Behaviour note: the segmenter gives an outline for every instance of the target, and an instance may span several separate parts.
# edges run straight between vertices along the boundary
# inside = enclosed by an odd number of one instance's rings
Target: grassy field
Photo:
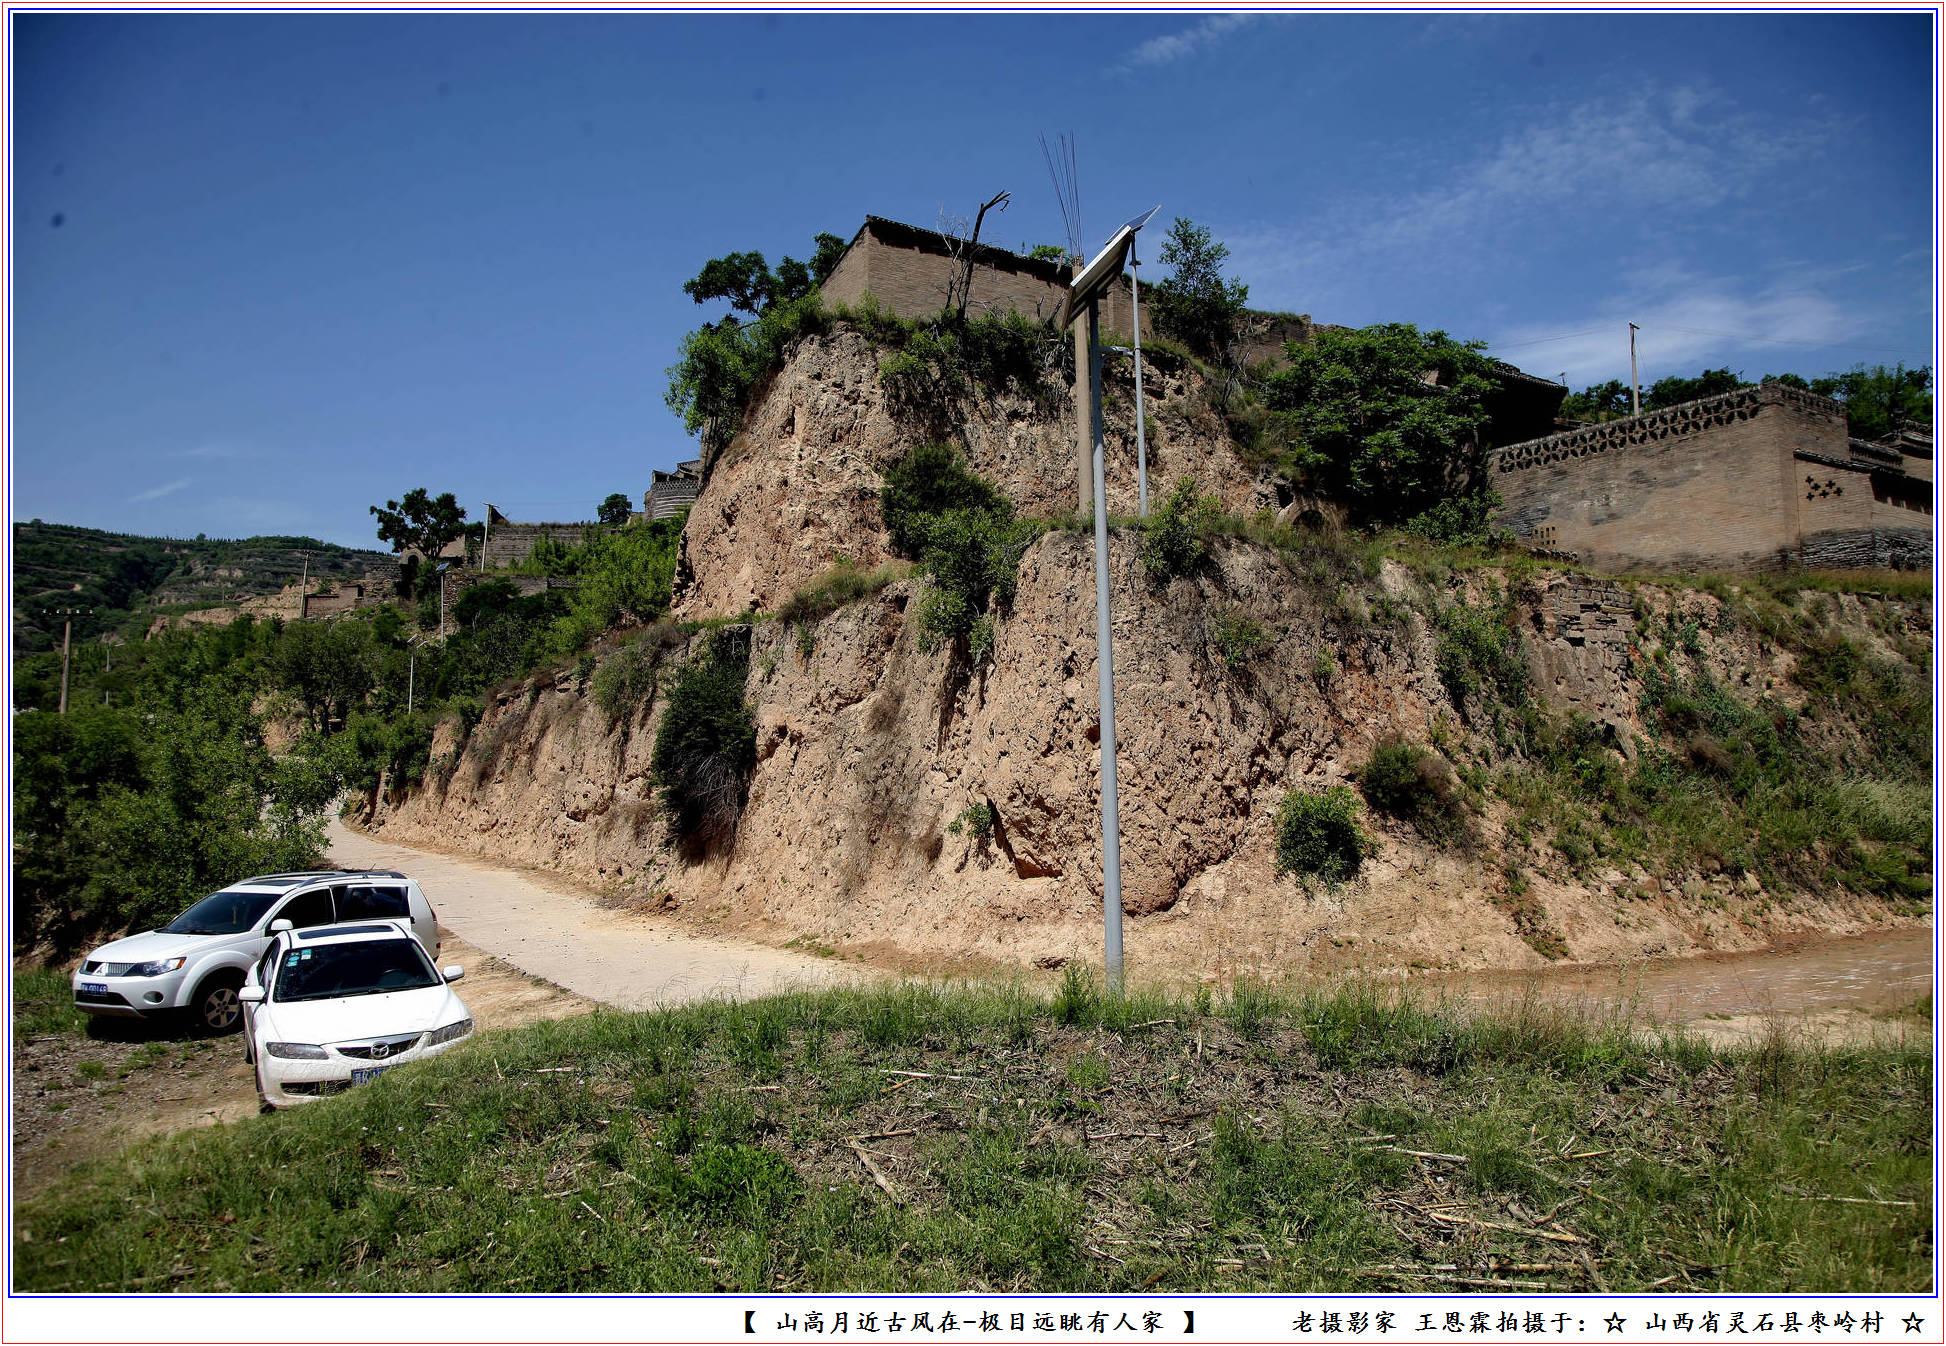
[[[1931,1067],[1925,1024],[1905,1044],[1822,1051],[1778,1038],[1740,1054],[1537,1010],[1483,1018],[1402,1001],[1366,988],[1282,995],[1244,985],[1227,997],[1106,999],[1075,976],[1052,1001],[1004,988],[845,990],[647,1014],[604,1013],[481,1036],[459,1051],[302,1110],[146,1143],[85,1170],[16,1212],[17,1290],[1325,1290],[1442,1289],[1927,1290],[1931,1271]]]

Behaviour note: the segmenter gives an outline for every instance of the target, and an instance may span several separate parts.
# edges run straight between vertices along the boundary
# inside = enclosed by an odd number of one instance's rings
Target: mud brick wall
[[[918,248],[889,243],[867,230],[820,288],[827,306],[858,306],[868,291],[884,309],[908,320],[932,318],[945,306],[955,264],[952,258]],[[968,307],[969,314],[1016,312],[1049,322],[1058,316],[1066,290],[1057,263],[1038,264],[1022,257],[1020,266],[982,264],[975,266]],[[1127,286],[1113,288],[1102,302],[1102,330],[1125,335],[1133,333],[1133,317]]]
[[[1492,455],[1491,485],[1502,495],[1501,523],[1519,536],[1538,536],[1548,547],[1574,552],[1595,568],[1619,571],[1688,570],[1764,571],[1802,562],[1806,523],[1848,531],[1871,527],[1869,476],[1849,469],[1845,415],[1838,403],[1777,385],[1762,385],[1640,416],[1510,446]],[[1844,492],[1817,495],[1817,483],[1830,477]]]

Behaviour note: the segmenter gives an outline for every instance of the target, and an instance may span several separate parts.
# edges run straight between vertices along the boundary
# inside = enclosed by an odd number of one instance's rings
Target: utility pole
[[[1109,595],[1109,547],[1105,433],[1102,413],[1100,321],[1101,294],[1119,279],[1136,231],[1156,212],[1152,210],[1120,228],[1105,248],[1074,278],[1058,322],[1076,324],[1085,306],[1086,371],[1090,410],[1088,465],[1093,517],[1100,724],[1098,738],[1101,760],[1104,948],[1105,982],[1109,994],[1119,996],[1124,990],[1121,871],[1112,638]],[[1077,404],[1081,402],[1082,367],[1078,361],[1076,375]]]
[[[1101,408],[1102,359],[1099,338],[1099,299],[1089,299],[1087,330],[1092,417],[1091,469],[1094,518],[1101,768],[1103,824],[1105,982],[1109,995],[1121,995],[1123,988],[1122,904],[1113,663],[1108,580],[1108,510],[1105,481],[1105,438]]]
[[[1077,513],[1084,515],[1092,509],[1093,491],[1091,456],[1088,446],[1093,443],[1095,419],[1094,404],[1099,395],[1099,382],[1081,377],[1091,357],[1089,334],[1084,324],[1075,323],[1073,334],[1077,376],[1076,381],[1077,441],[1080,448],[1077,458]],[[1073,265],[1074,277],[1078,280],[1084,269],[1085,258]]]
[[[84,609],[57,610],[56,615],[64,616],[62,651],[62,671],[58,713],[65,716],[68,700],[72,617],[78,615],[88,615],[92,610]]]
[[[1631,383],[1632,415],[1639,416],[1641,412],[1639,378],[1637,367],[1636,334],[1639,329],[1637,325],[1630,321]]]
[[[1138,452],[1138,515],[1143,518],[1148,517],[1149,509],[1146,468],[1146,455],[1139,305],[1139,262],[1135,253],[1135,241],[1131,238],[1129,261],[1131,276],[1131,301],[1132,313],[1135,405]]]

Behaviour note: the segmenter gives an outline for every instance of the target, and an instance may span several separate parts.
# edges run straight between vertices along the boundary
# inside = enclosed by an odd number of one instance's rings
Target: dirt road
[[[720,996],[738,998],[859,981],[875,974],[857,966],[758,945],[696,935],[670,920],[604,906],[565,880],[536,871],[519,871],[402,845],[352,831],[334,819],[329,830],[330,862],[347,867],[397,869],[419,879],[446,929],[520,969],[587,998],[622,1009],[643,1010]]]

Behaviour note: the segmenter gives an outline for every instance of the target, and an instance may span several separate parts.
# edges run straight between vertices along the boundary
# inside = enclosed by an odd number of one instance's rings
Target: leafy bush
[[[1231,670],[1239,669],[1263,652],[1271,642],[1271,637],[1263,626],[1246,613],[1238,609],[1224,609],[1213,614],[1209,624],[1209,638],[1221,662]]]
[[[1510,533],[1492,528],[1491,516],[1503,501],[1498,493],[1489,489],[1478,489],[1450,496],[1405,522],[1404,531],[1436,543],[1451,545],[1492,545],[1512,538]]]
[[[749,672],[749,630],[726,627],[713,633],[675,674],[657,732],[651,763],[663,807],[678,834],[706,842],[728,836],[740,815],[755,759],[756,731],[753,714],[743,695]]]
[[[74,708],[67,717],[31,710],[14,719],[14,938],[23,947],[43,938],[64,949],[103,929],[151,927],[200,897],[247,874],[311,868],[323,854],[323,811],[337,788],[335,773],[304,757],[274,763],[262,745],[262,724],[250,713],[248,693],[226,686],[224,678],[207,672],[179,688],[180,700],[153,699],[142,712]]]
[[[880,365],[880,377],[891,406],[904,414],[935,417],[975,387],[997,393],[1012,388],[1037,399],[1046,394],[1044,377],[1053,338],[1044,326],[1010,309],[1002,313],[980,316],[960,322],[943,315],[939,320],[898,329],[879,321],[873,333],[880,341],[898,346]]]
[[[662,623],[648,633],[631,640],[614,651],[596,669],[591,683],[594,699],[611,724],[630,718],[654,697],[659,667],[666,649],[680,638],[680,632],[672,624]]]
[[[979,842],[985,842],[991,838],[998,826],[998,811],[989,801],[983,800],[966,808],[950,822],[946,830],[953,835],[969,835]]]
[[[1365,858],[1377,848],[1361,827],[1359,799],[1348,786],[1338,785],[1316,794],[1295,788],[1288,791],[1279,805],[1275,825],[1277,874],[1320,879],[1330,885],[1354,878]]]
[[[1042,530],[1038,523],[1013,519],[1010,507],[987,510],[955,510],[932,521],[923,563],[932,583],[918,605],[919,644],[928,653],[947,643],[964,640],[970,662],[977,664],[990,650],[994,636],[992,619],[984,614],[990,598],[1002,608],[1011,603],[1017,583],[1019,560]]]
[[[1448,762],[1418,745],[1393,736],[1379,743],[1358,774],[1358,783],[1368,803],[1381,812],[1411,823],[1430,839],[1441,840],[1455,836],[1463,825],[1465,810],[1460,784]]]
[[[419,783],[429,765],[431,744],[437,716],[423,709],[411,714],[389,718],[360,712],[352,716],[340,740],[337,765],[347,786],[368,794],[379,789],[383,782],[395,791]]]
[[[1528,675],[1510,600],[1477,607],[1460,600],[1440,614],[1436,664],[1437,673],[1455,708],[1464,714],[1468,699],[1488,695],[1509,706],[1525,705],[1528,694]]]
[[[1221,517],[1221,504],[1216,496],[1200,493],[1193,478],[1183,476],[1147,522],[1140,550],[1142,562],[1153,583],[1162,584],[1193,573],[1203,565],[1209,554],[1208,539]]]
[[[917,607],[920,646],[929,653],[945,643],[964,642],[971,662],[978,663],[992,646],[993,626],[985,611],[991,599],[1003,608],[1012,601],[1021,556],[1042,530],[1042,524],[1015,519],[1012,504],[988,481],[968,469],[960,455],[946,446],[919,446],[886,470],[880,495],[881,511],[896,550],[918,557],[931,582]]]
[[[1263,397],[1271,411],[1287,414],[1284,433],[1296,443],[1288,459],[1296,477],[1313,491],[1346,502],[1358,517],[1375,522],[1398,522],[1424,514],[1454,494],[1472,491],[1485,469],[1481,431],[1487,421],[1486,400],[1497,387],[1497,375],[1478,342],[1459,342],[1440,331],[1422,332],[1411,324],[1393,323],[1358,329],[1320,328],[1309,342],[1287,345],[1288,366],[1265,380]]]
[[[801,336],[827,331],[830,321],[814,291],[800,298],[771,304],[754,322],[741,322],[733,315],[689,333],[683,340],[680,360],[669,368],[665,404],[683,420],[688,432],[700,435],[707,453],[727,444],[740,427],[751,393],[780,363],[788,347]]]
[[[567,610],[556,624],[552,643],[560,656],[577,652],[619,622],[648,623],[665,614],[669,607],[684,518],[672,518],[594,534],[573,553],[574,572],[580,581],[566,599]]]
[[[947,445],[918,445],[885,470],[879,496],[881,516],[895,552],[908,558],[921,559],[928,546],[931,528],[942,515],[962,511],[1011,513],[1011,504],[994,485],[970,469],[961,453]]]

